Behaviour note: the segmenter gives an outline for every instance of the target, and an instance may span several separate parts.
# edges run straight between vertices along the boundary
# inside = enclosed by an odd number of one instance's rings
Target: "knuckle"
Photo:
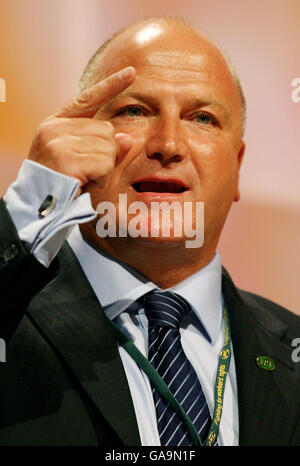
[[[114,159],[117,153],[117,145],[115,141],[113,141],[113,143],[111,145],[111,155]]]
[[[96,174],[96,178],[98,179],[106,176],[110,174],[112,170],[112,169],[111,165],[107,163],[103,163],[99,169],[98,168],[98,173]]]
[[[116,151],[116,147],[115,142],[111,139],[106,138],[105,135],[97,139],[94,144],[95,150],[99,155],[112,157]]]
[[[110,76],[106,79],[108,80],[105,82],[106,87],[106,91],[108,92],[112,92],[115,88],[116,84],[116,80],[114,76]]]
[[[111,158],[114,158],[116,153],[116,148],[117,150],[116,144],[114,141],[104,142],[103,140],[102,147],[102,152],[106,155]]]
[[[46,142],[50,137],[50,123],[49,121],[45,121],[40,124],[40,125],[37,132],[37,136],[39,140],[44,141]]]
[[[103,157],[102,155],[101,160],[99,160],[99,155],[96,155],[95,158],[95,166],[97,166],[98,176],[105,176],[111,172],[114,168],[114,159],[111,157],[107,156]]]
[[[108,172],[112,171],[114,167],[114,159],[112,157],[108,157],[105,161],[104,163],[107,171]]]
[[[42,142],[47,143],[48,140],[53,139],[56,135],[58,130],[57,125],[58,127],[56,119],[50,118],[52,119],[47,119],[43,120],[38,129],[37,134],[38,139]]]
[[[60,139],[56,138],[50,140],[48,140],[45,146],[45,149],[48,154],[51,155],[52,158],[58,158],[60,154],[61,143]]]
[[[102,80],[102,88],[104,95],[108,96],[115,93],[115,90],[119,87],[120,83],[120,81],[114,75],[110,75],[112,76],[108,76],[103,82]]]
[[[82,93],[75,97],[75,103],[82,106],[86,106],[89,102],[91,97],[91,92],[88,88],[86,91],[85,89]]]
[[[114,131],[115,133],[114,127],[112,123],[106,120],[92,120],[95,121],[97,123],[97,127],[98,133],[103,138],[109,140],[113,140],[114,138]]]
[[[112,123],[108,121],[103,121],[103,125],[105,129],[110,136],[113,136],[114,134],[114,127]]]

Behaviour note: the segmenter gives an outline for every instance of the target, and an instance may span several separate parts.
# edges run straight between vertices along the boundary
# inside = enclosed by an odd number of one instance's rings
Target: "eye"
[[[123,115],[131,117],[138,117],[144,114],[145,113],[142,108],[141,108],[138,106],[129,106],[125,108],[123,108],[117,112],[116,116],[120,116]]]
[[[216,118],[212,115],[208,113],[204,112],[200,112],[196,114],[195,118],[197,122],[206,125],[211,125],[218,126],[218,122]]]

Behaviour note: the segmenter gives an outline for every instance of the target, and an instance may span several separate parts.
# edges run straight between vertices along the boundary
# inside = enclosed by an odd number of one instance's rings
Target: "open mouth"
[[[184,185],[179,182],[175,181],[163,181],[152,180],[148,181],[135,182],[132,186],[137,192],[142,193],[148,192],[161,193],[182,193],[188,190]]]

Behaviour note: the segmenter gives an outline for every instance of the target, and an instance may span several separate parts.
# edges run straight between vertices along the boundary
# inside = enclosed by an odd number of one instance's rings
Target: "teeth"
[[[151,181],[147,181],[145,182],[136,183],[132,186],[139,192],[149,192],[176,193],[180,193],[186,190],[183,186],[177,183],[173,182],[161,182]]]

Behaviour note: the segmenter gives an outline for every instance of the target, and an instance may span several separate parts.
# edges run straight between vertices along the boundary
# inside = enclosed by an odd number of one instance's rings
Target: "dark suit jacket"
[[[0,273],[1,293],[0,336],[7,341],[6,362],[0,363],[0,445],[101,445],[106,446],[141,445],[133,406],[126,378],[119,354],[102,309],[76,258],[66,244],[48,270],[37,262],[20,241],[3,201],[0,201]],[[300,318],[264,298],[238,290],[224,269],[223,274],[223,291],[229,313],[237,375],[240,434],[240,445],[300,445],[300,364],[294,363],[291,359],[293,338],[300,337]],[[276,367],[272,372],[259,368],[255,358],[260,355],[268,355],[275,361]]]

